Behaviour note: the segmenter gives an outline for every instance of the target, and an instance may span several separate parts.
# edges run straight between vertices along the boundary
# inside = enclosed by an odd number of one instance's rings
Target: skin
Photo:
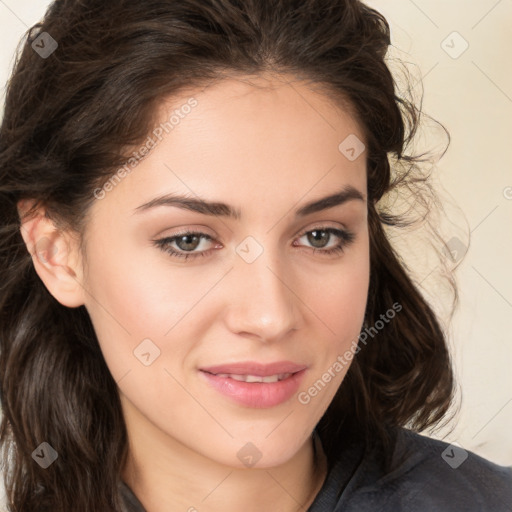
[[[286,360],[308,365],[300,391],[308,390],[351,346],[362,326],[369,284],[369,248],[366,195],[366,168],[364,155],[350,162],[337,147],[351,133],[363,141],[363,133],[357,122],[325,95],[285,76],[262,75],[249,79],[228,79],[193,92],[199,104],[116,186],[92,206],[86,232],[84,253],[78,250],[76,235],[58,230],[42,211],[24,222],[21,231],[38,273],[52,295],[67,308],[84,305],[91,317],[105,360],[118,386],[129,438],[129,460],[121,475],[148,511],[188,510],[215,511],[306,510],[326,478],[325,454],[321,452],[314,464],[312,434],[347,372],[349,363],[307,405],[299,402],[296,395],[285,403],[269,408],[257,409],[239,405],[209,386],[200,376],[197,368],[236,361],[272,362]],[[242,219],[236,220],[165,206],[137,214],[133,211],[147,201],[170,191],[222,202],[241,210]],[[173,236],[184,228],[211,235],[192,251],[210,253],[193,259],[174,258],[155,245],[152,240]],[[360,191],[364,200],[355,200],[300,218],[293,216],[299,207],[349,185]],[[316,243],[303,232],[329,227],[351,231],[355,238],[339,253],[325,255],[320,252],[344,242],[335,235]],[[161,353],[148,367],[133,355],[135,348],[148,337]],[[235,250],[250,235],[263,247],[263,253],[249,264]],[[250,441],[262,456],[253,467],[246,467],[236,454]],[[161,104],[161,120],[191,97],[189,93]],[[30,202],[19,202],[20,216]]]

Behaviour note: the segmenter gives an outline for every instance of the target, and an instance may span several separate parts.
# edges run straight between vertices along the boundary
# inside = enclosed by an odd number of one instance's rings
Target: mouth
[[[281,381],[290,377],[294,373],[284,373],[267,376],[249,375],[230,374],[226,373],[213,374],[209,372],[205,372],[212,375],[216,375],[217,377],[228,378],[241,382],[252,383],[262,383],[260,382],[268,383],[272,383],[276,382]]]
[[[288,374],[296,373],[308,367],[307,365],[286,361],[280,361],[269,363],[262,363],[249,361],[247,362],[238,362],[200,368],[200,370],[216,375],[222,374],[226,375],[264,377],[273,377]]]
[[[236,363],[200,369],[200,373],[209,385],[233,402],[250,408],[270,408],[286,402],[297,392],[308,366],[289,362],[281,362],[266,364],[249,362],[247,363]]]

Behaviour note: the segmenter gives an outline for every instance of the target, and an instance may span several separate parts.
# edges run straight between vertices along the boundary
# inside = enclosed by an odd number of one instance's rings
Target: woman
[[[416,159],[405,152],[420,119],[413,103],[395,95],[394,81],[383,59],[390,43],[389,26],[380,14],[356,0],[246,1],[229,0],[133,1],[60,0],[51,5],[43,22],[31,32],[9,83],[0,137],[1,279],[1,437],[8,504],[11,511],[213,511],[512,510],[511,471],[458,448],[415,433],[442,421],[451,403],[454,384],[445,337],[438,320],[391,247],[383,227],[405,221],[383,206],[391,191],[410,190],[425,179]]]

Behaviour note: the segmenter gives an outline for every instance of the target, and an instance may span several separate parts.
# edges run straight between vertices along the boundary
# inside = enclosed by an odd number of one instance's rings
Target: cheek
[[[309,377],[304,383],[296,397],[303,414],[311,416],[314,425],[330,404],[350,367],[358,350],[358,340],[364,320],[369,282],[369,258],[366,250],[354,252],[352,259],[324,278],[317,280],[307,297],[313,311],[318,312],[318,317],[314,320],[316,327],[313,332],[317,333],[314,348],[313,364]]]
[[[350,323],[357,323],[358,319],[365,309],[368,291],[369,277],[368,271],[365,264],[342,269],[338,272],[330,275],[321,281],[324,283],[321,289],[318,283],[315,287],[315,293],[310,295],[311,299],[315,302],[321,317],[328,317],[333,326],[333,331],[336,325],[350,325]]]
[[[367,239],[363,238],[354,250],[347,253],[340,263],[330,268],[325,268],[314,277],[306,274],[301,288],[304,301],[318,317],[317,321],[324,324],[327,340],[329,336],[334,345],[342,346],[358,335],[364,319],[368,293],[369,281],[369,255]]]
[[[308,279],[304,291],[307,295],[307,303],[315,314],[311,320],[314,324],[315,341],[313,358],[315,362],[309,377],[302,387],[297,400],[309,410],[324,411],[328,406],[342,382],[358,350],[358,340],[364,320],[367,300],[369,281],[369,244],[366,236],[348,252],[339,264],[326,271],[315,279]]]
[[[91,254],[86,288],[89,293],[89,300],[86,306],[95,329],[103,355],[115,381],[132,370],[145,372],[144,379],[149,376],[145,363],[151,361],[151,369],[176,366],[176,361],[183,361],[196,344],[200,342],[203,328],[207,322],[197,322],[202,318],[208,303],[204,298],[215,285],[225,270],[205,267],[200,270],[184,266],[171,268],[166,262],[165,255],[157,257],[148,265],[148,253],[140,250],[115,250],[116,241],[113,236],[107,250],[103,250],[104,244],[96,243],[97,253]]]

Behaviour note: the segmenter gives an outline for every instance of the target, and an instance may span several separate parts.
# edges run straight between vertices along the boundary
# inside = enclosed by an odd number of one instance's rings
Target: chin
[[[302,438],[297,438],[295,443],[290,443],[290,437],[284,438],[275,434],[275,439],[263,439],[259,441],[253,437],[249,436],[246,441],[240,441],[240,436],[235,440],[220,453],[212,454],[211,458],[224,465],[239,469],[266,469],[280,466],[285,464],[291,460],[301,449],[305,445]]]

